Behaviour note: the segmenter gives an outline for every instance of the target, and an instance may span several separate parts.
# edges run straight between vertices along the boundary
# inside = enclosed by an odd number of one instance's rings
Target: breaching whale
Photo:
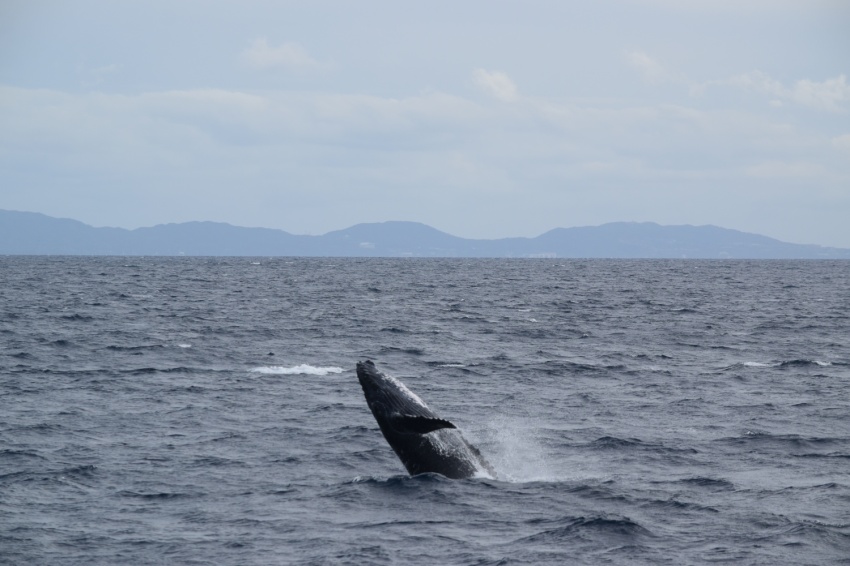
[[[379,371],[371,360],[356,363],[357,375],[365,395],[366,400],[385,438],[411,475],[434,472],[456,480],[481,475],[495,476],[493,469],[476,448],[466,441],[454,424],[439,417],[416,395],[398,380]]]

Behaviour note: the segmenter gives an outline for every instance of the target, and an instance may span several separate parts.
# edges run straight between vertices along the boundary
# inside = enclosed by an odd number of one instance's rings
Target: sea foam
[[[328,367],[317,367],[306,364],[302,364],[293,367],[271,366],[256,367],[249,370],[252,372],[267,374],[292,375],[315,375],[324,376],[324,375],[341,373],[345,370],[341,368],[332,366]]]

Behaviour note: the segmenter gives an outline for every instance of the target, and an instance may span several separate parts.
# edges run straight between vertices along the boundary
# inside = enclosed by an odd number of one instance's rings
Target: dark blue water
[[[1,257],[0,262],[0,562],[7,564],[583,564],[824,564],[850,563],[850,262],[258,259]],[[368,358],[401,380],[480,448],[499,473],[496,479],[449,480],[435,474],[410,478],[381,435],[354,376],[354,362]]]

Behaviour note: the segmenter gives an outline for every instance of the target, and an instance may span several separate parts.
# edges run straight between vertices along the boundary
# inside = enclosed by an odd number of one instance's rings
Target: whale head
[[[371,360],[358,362],[356,367],[357,375],[369,407],[377,418],[381,416],[387,417],[394,414],[406,414],[431,416],[432,412],[421,399],[398,380],[379,371]]]

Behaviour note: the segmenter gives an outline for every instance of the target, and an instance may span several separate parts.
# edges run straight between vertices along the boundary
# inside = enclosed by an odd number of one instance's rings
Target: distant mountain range
[[[534,238],[511,238],[484,240],[455,237],[420,223],[398,221],[357,225],[320,236],[294,235],[281,230],[239,227],[216,222],[188,222],[127,230],[119,228],[95,228],[74,220],[53,218],[39,213],[0,210],[0,255],[11,255],[280,256],[389,257],[518,257],[601,258],[706,258],[729,259],[850,259],[850,249],[786,243],[768,237],[712,226],[663,226],[653,223],[619,222],[590,227],[556,228]]]

